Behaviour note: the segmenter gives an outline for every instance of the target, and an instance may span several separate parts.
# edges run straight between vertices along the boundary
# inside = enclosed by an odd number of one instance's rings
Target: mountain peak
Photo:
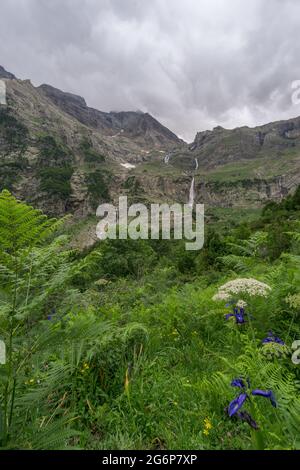
[[[11,73],[7,71],[6,71],[4,67],[0,65],[0,78],[5,79],[16,79],[16,77]]]
[[[68,103],[76,106],[80,106],[85,107],[87,106],[84,98],[80,96],[67,92],[62,91],[50,85],[46,84],[43,84],[37,88],[40,90],[57,105],[61,104],[62,103]]]
[[[135,138],[144,139],[147,145],[153,144],[162,145],[169,145],[181,142],[179,138],[171,131],[164,126],[151,115],[142,111],[117,111],[105,112],[92,108],[88,107],[83,97],[62,91],[49,85],[44,84],[38,87],[38,90],[64,112],[70,115],[86,126],[102,131],[108,135],[114,135],[121,132],[128,137]]]

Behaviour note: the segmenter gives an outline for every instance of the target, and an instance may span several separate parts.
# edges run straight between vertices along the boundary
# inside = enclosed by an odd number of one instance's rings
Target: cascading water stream
[[[170,157],[172,155],[168,154],[164,157],[164,163],[167,164],[169,163]]]
[[[191,208],[193,208],[194,204],[195,192],[194,187],[195,189],[195,180],[193,176],[190,188],[189,197],[189,201],[188,206]]]

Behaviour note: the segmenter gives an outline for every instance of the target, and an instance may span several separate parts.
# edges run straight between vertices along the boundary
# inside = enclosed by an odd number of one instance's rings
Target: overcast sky
[[[30,78],[34,85],[45,83],[84,96],[90,106],[106,111],[115,110],[141,110],[150,113],[183,138],[191,142],[196,132],[220,125],[228,128],[244,125],[253,125],[300,115],[300,105],[291,104],[292,82],[300,79],[300,0],[154,0],[0,0],[0,64],[20,78]]]

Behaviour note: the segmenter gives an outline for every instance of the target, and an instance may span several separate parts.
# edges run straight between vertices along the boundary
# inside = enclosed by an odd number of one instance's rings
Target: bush
[[[66,164],[70,164],[73,155],[71,150],[65,145],[57,141],[53,136],[49,135],[44,135],[39,138],[38,143],[40,149],[39,158],[39,164],[47,166],[60,166],[64,167]]]
[[[101,171],[97,170],[92,173],[88,174],[87,179],[87,185],[90,198],[91,202],[93,208],[96,209],[101,202],[108,202],[110,199],[109,191],[109,187],[108,182],[109,184],[110,175],[106,172]]]
[[[28,130],[16,117],[11,114],[9,109],[1,107],[0,110],[0,138],[2,137],[4,144],[4,153],[18,152],[20,154],[24,153],[28,145],[29,137]]]
[[[101,163],[105,162],[105,156],[101,154],[94,150],[93,145],[91,140],[86,137],[82,139],[82,140],[79,147],[80,152],[84,155],[84,160],[88,163]]]
[[[71,167],[57,168],[50,167],[40,170],[39,174],[41,181],[40,185],[40,189],[47,192],[48,194],[57,196],[62,199],[63,198],[68,198],[71,193],[71,185],[70,181],[73,173],[73,169]]]
[[[56,141],[56,139],[49,135],[40,137],[39,141],[40,151],[38,162],[39,166],[38,171],[38,175],[40,179],[40,190],[46,192],[50,195],[58,197],[60,199],[67,199],[71,194],[71,178],[73,173],[73,169],[71,165],[72,161],[72,152],[64,145]]]

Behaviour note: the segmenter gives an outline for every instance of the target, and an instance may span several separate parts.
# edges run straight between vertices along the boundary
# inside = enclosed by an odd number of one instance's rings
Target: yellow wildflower
[[[32,385],[36,382],[35,381],[32,377],[32,379],[30,379],[24,382],[25,385]]]
[[[81,373],[83,374],[90,368],[88,363],[85,362],[83,365],[82,370],[81,368]]]
[[[209,430],[212,429],[212,425],[210,420],[209,418],[205,418],[204,420],[204,424],[205,428]]]
[[[204,427],[203,434],[206,436],[208,436],[210,432],[210,431],[212,428],[212,424],[209,418],[206,417],[204,420]]]

